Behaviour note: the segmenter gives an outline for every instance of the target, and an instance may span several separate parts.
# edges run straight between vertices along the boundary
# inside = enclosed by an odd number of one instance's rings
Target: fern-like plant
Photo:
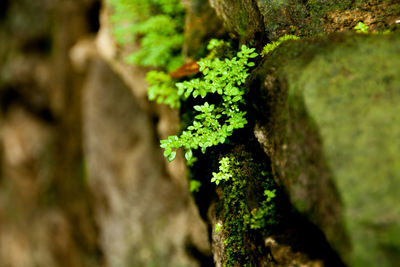
[[[170,136],[166,139],[161,141],[161,147],[165,149],[164,154],[171,162],[176,156],[176,149],[183,148],[186,150],[185,157],[189,162],[193,156],[192,149],[200,149],[204,154],[208,147],[224,143],[227,137],[231,136],[235,129],[243,128],[247,121],[245,117],[246,112],[240,110],[240,104],[244,102],[243,96],[244,92],[244,84],[249,74],[248,68],[254,66],[254,62],[248,61],[257,56],[253,48],[247,48],[244,44],[235,57],[230,59],[206,58],[199,61],[200,70],[204,76],[202,78],[198,78],[176,84],[178,90],[177,94],[185,99],[192,97],[200,97],[204,98],[209,94],[217,94],[221,96],[221,103],[217,105],[206,102],[204,104],[193,106],[198,113],[195,117],[193,123],[179,136]]]

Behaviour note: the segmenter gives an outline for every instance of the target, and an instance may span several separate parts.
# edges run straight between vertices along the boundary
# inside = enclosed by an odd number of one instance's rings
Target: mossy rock
[[[258,118],[255,128],[255,134],[272,161],[276,179],[285,189],[296,208],[322,229],[332,246],[350,266],[396,266],[400,260],[400,199],[397,192],[400,187],[400,79],[398,73],[400,66],[400,34],[355,35],[347,33],[313,39],[287,42],[267,57],[250,82],[250,97],[254,102],[252,115]]]
[[[235,38],[239,39],[241,43],[249,44],[254,47],[262,46],[266,42],[263,18],[257,5],[254,0],[209,0],[211,7],[214,8],[217,14],[224,23],[224,25],[228,32]]]
[[[310,0],[306,1],[302,0],[247,0],[243,1],[231,0],[210,0],[211,6],[215,9],[217,14],[223,21],[228,31],[242,42],[257,47],[261,43],[269,41],[274,41],[286,34],[292,34],[304,37],[314,36],[323,33],[327,33],[338,32],[354,28],[360,21],[369,26],[369,30],[373,32],[386,30],[394,26],[400,14],[400,3],[396,0]]]

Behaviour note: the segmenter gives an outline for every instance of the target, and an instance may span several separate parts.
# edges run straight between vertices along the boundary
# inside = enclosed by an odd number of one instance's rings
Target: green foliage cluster
[[[211,40],[207,47],[210,52],[208,56],[198,62],[202,78],[196,78],[178,83],[165,72],[179,67],[183,62],[181,55],[184,8],[179,0],[107,0],[114,6],[114,13],[112,17],[116,37],[120,44],[131,44],[139,39],[140,49],[129,56],[127,62],[141,66],[154,67],[159,70],[148,71],[146,78],[149,84],[148,93],[149,99],[168,105],[172,108],[180,107],[181,100],[186,100],[190,98],[202,98],[202,104],[193,107],[196,113],[190,126],[179,135],[170,136],[165,140],[161,140],[161,146],[164,150],[164,154],[170,162],[176,157],[177,149],[181,148],[185,149],[185,157],[189,163],[194,163],[193,150],[200,149],[204,154],[207,148],[223,143],[237,129],[243,128],[247,122],[245,118],[246,112],[240,109],[245,103],[243,98],[244,92],[243,85],[249,75],[248,70],[255,65],[251,60],[258,56],[254,48],[249,48],[243,45],[238,53],[233,54],[228,44],[219,40]],[[224,217],[223,224],[216,225],[216,231],[225,231],[226,240],[227,266],[235,266],[238,262],[245,266],[251,265],[248,254],[245,249],[243,236],[249,234],[253,231],[263,230],[274,223],[274,205],[273,200],[275,193],[269,179],[261,171],[260,182],[264,190],[265,199],[261,201],[258,208],[250,209],[246,202],[246,194],[248,185],[241,164],[232,156],[221,158],[218,174],[214,172],[211,181],[221,186],[224,194],[223,203]],[[198,192],[202,182],[196,180],[190,180],[190,192]],[[289,39],[296,39],[289,36],[278,41],[282,42]]]
[[[242,86],[248,76],[248,68],[254,66],[254,62],[249,61],[257,56],[253,48],[242,47],[235,57],[229,58],[230,53],[223,53],[230,45],[220,40],[211,40],[207,47],[210,52],[208,56],[198,62],[203,77],[175,84],[174,80],[165,72],[176,68],[183,63],[181,56],[181,48],[183,41],[183,28],[184,8],[179,0],[108,0],[114,9],[112,20],[114,24],[114,32],[118,42],[123,45],[135,42],[137,38],[140,42],[140,49],[128,56],[127,61],[135,65],[155,67],[163,71],[152,70],[147,73],[146,79],[149,84],[148,91],[149,100],[154,100],[158,103],[168,104],[171,108],[180,107],[180,101],[191,97],[195,98],[199,97],[204,98],[209,94],[215,94],[220,95],[220,102],[213,104],[205,103],[193,107],[198,113],[195,117],[193,123],[179,136],[171,136],[165,140],[161,140],[161,147],[165,149],[164,154],[170,162],[175,158],[177,153],[176,149],[181,148],[186,149],[185,157],[189,163],[194,162],[192,149],[200,148],[203,153],[211,146],[223,143],[232,134],[235,129],[243,128],[247,121],[244,116],[246,112],[240,110],[240,105],[244,103],[243,97],[244,91]],[[201,183],[194,180],[189,184],[192,192],[198,191]],[[221,59],[216,56],[220,54],[224,54],[229,57]]]
[[[165,104],[170,106],[171,108],[180,107],[180,96],[175,86],[175,82],[167,73],[160,71],[153,71],[155,70],[147,72],[146,79],[149,84],[148,90],[148,96],[149,100],[154,101],[154,100],[159,104]]]
[[[108,0],[114,10],[111,19],[114,25],[114,33],[119,44],[127,44],[135,42],[137,38],[140,42],[140,49],[128,56],[126,60],[130,63],[143,66],[163,68],[170,70],[177,68],[184,62],[181,53],[181,48],[183,43],[184,7],[180,0]]]
[[[219,183],[223,181],[221,185],[223,192],[223,208],[224,212],[222,229],[225,233],[226,239],[224,240],[227,259],[225,263],[226,266],[235,266],[239,263],[243,266],[252,266],[248,254],[245,249],[244,236],[250,237],[254,230],[267,231],[268,227],[276,224],[276,208],[273,200],[275,197],[275,186],[268,172],[262,171],[261,165],[253,162],[249,163],[252,171],[251,176],[255,176],[264,191],[264,195],[265,199],[261,202],[259,207],[251,210],[247,203],[248,194],[246,194],[248,185],[247,181],[249,174],[245,172],[245,168],[243,164],[232,155],[220,159],[220,169],[219,173],[213,173],[213,179],[216,178],[214,182]],[[217,228],[221,231],[221,225]]]
[[[191,181],[190,179],[189,188],[189,189],[191,193],[198,192],[201,186],[201,182],[197,180],[192,179]]]
[[[231,177],[232,179],[232,172],[230,166],[230,159],[227,157],[223,157],[219,162],[219,172],[217,173],[213,172],[212,174],[213,176],[211,180],[211,182],[214,182],[217,186],[222,181],[228,181]]]
[[[201,71],[204,76],[201,78],[196,78],[176,84],[178,91],[178,95],[185,99],[191,97],[195,98],[199,97],[204,98],[209,94],[217,94],[221,96],[221,102],[216,104],[210,104],[207,102],[201,105],[193,106],[198,113],[195,117],[193,122],[179,137],[175,135],[161,141],[161,147],[165,149],[164,154],[171,162],[176,156],[176,149],[183,148],[186,150],[185,157],[190,163],[193,155],[192,149],[200,149],[204,154],[208,147],[224,143],[227,137],[231,136],[235,129],[243,128],[247,121],[244,116],[246,112],[240,110],[240,104],[244,103],[243,95],[244,91],[243,85],[249,75],[248,68],[254,66],[254,62],[248,61],[257,56],[253,48],[247,48],[244,44],[238,54],[231,59],[207,58],[201,59],[198,63]]]
[[[222,229],[223,225],[220,223],[216,223],[215,226],[215,232],[220,232]]]
[[[364,24],[363,22],[358,22],[358,24],[353,28],[355,29],[357,33],[368,33],[369,26]]]
[[[280,45],[284,42],[290,40],[296,40],[300,39],[300,38],[294,35],[290,35],[288,34],[281,37],[276,41],[268,44],[264,46],[262,53],[261,51],[261,56],[263,57],[274,50]]]
[[[210,56],[199,61],[200,69],[204,77],[178,83],[174,87],[174,81],[167,73],[160,71],[149,71],[146,78],[149,84],[148,93],[149,99],[168,105],[172,108],[180,106],[180,99],[195,98],[199,96],[204,98],[211,93],[221,95],[221,103],[213,104],[206,103],[194,106],[198,114],[192,124],[179,136],[171,136],[161,142],[161,147],[165,149],[164,154],[171,162],[176,156],[176,149],[183,147],[186,151],[185,158],[190,162],[193,155],[192,149],[201,148],[203,154],[209,146],[224,143],[226,138],[230,136],[235,129],[243,128],[247,121],[244,117],[246,112],[240,111],[239,105],[244,103],[243,96],[244,90],[241,86],[246,80],[248,67],[254,66],[254,62],[250,62],[249,59],[256,57],[255,49],[242,46],[236,57],[221,59],[215,57],[217,49],[224,45],[224,41],[212,40],[208,46]],[[142,66],[149,66],[162,68],[166,70],[174,69],[183,63],[180,52],[183,41],[182,31],[184,8],[179,0],[109,0],[115,9],[112,19],[116,36],[120,43],[132,42],[136,36],[140,36],[140,49],[128,57],[128,62]]]
[[[246,199],[246,181],[235,168],[233,171],[235,178],[223,184],[223,188],[224,198],[223,196],[224,212],[223,229],[225,232],[225,242],[226,259],[225,266],[234,266],[238,263],[243,266],[251,266],[250,260],[248,254],[246,253],[243,235],[249,231],[247,222],[250,217],[250,211],[245,201]]]
[[[358,22],[358,24],[352,29],[356,30],[356,33],[364,34],[368,34],[369,32],[369,26],[365,24],[362,22]],[[387,35],[385,34],[390,34],[391,32],[390,30],[386,30],[382,32],[370,32],[373,34],[382,34]]]
[[[272,201],[275,197],[276,195],[276,191],[275,189],[271,190],[267,188],[264,192],[265,200],[261,203],[260,208],[256,209],[251,212],[251,216],[245,218],[250,225],[251,230],[252,229],[262,229],[266,227],[275,223],[275,219],[269,215],[273,214],[275,206],[274,205]]]

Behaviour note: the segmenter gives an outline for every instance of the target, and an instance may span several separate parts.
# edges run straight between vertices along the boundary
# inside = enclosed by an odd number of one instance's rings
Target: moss
[[[274,192],[275,185],[272,178],[265,165],[252,159],[251,155],[247,152],[242,151],[239,153],[235,152],[227,154],[231,162],[231,169],[234,176],[228,181],[221,183],[222,193],[222,197],[220,203],[220,213],[222,217],[225,240],[226,266],[257,266],[258,263],[265,255],[264,249],[257,239],[261,235],[266,235],[277,222],[277,218],[275,202],[265,196],[263,191]]]
[[[246,228],[244,218],[250,216],[250,212],[245,202],[246,196],[246,181],[236,167],[233,171],[235,175],[234,180],[230,183],[223,186],[223,205],[224,209],[223,228],[226,234],[225,245],[226,243],[226,257],[227,259],[225,263],[228,266],[235,266],[237,262],[244,266],[250,266],[251,263],[245,249],[243,240],[246,233]]]

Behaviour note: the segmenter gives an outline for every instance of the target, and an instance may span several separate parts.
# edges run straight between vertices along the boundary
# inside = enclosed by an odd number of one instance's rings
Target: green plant
[[[264,201],[262,201],[260,207],[255,209],[251,211],[251,214],[247,214],[247,216],[244,216],[245,221],[245,225],[249,224],[251,229],[260,229],[265,227],[268,223],[273,225],[273,221],[266,221],[265,219],[271,212],[274,208],[274,205],[272,204],[272,200],[276,195],[276,189],[270,190],[271,185],[265,184],[264,196],[266,197]],[[223,157],[219,162],[219,172],[217,173],[213,172],[211,181],[218,185],[222,182],[226,182],[232,179],[234,184],[237,180],[237,177],[235,177],[235,168],[241,164],[233,158],[227,157]],[[260,174],[264,177],[267,176],[267,173],[263,172]]]
[[[129,44],[133,43],[138,39],[140,43],[140,49],[126,57],[127,62],[141,66],[145,66],[163,68],[170,70],[177,68],[184,62],[181,53],[181,49],[183,42],[184,8],[180,0],[108,0],[114,10],[111,20],[114,25],[114,33],[119,44]]]
[[[243,155],[238,157],[231,154],[221,158],[220,162],[219,173],[213,173],[213,177],[221,177],[213,182],[220,184],[223,194],[223,222],[222,227],[217,228],[224,231],[225,240],[226,266],[235,266],[240,263],[240,266],[251,266],[248,251],[246,251],[246,245],[244,240],[251,240],[253,235],[257,231],[268,233],[269,227],[276,224],[276,209],[274,200],[276,192],[274,183],[269,173],[263,170],[263,165],[254,161],[253,158],[247,158],[251,155],[241,154]],[[248,204],[249,200],[248,192],[249,186],[249,182],[258,184],[263,193],[263,196],[257,196],[260,201],[259,206],[251,210]]]
[[[263,57],[274,50],[280,45],[284,42],[290,40],[296,40],[300,39],[300,38],[294,35],[285,35],[281,37],[278,40],[268,44],[264,46],[262,53],[261,51],[261,56]]]
[[[220,232],[222,230],[223,226],[221,223],[216,223],[215,226],[215,232]]]
[[[204,98],[209,94],[217,94],[221,96],[221,102],[216,104],[210,104],[207,102],[201,105],[194,106],[194,108],[199,114],[195,116],[193,123],[179,136],[170,136],[166,139],[161,141],[161,147],[165,149],[164,154],[171,162],[176,156],[176,149],[183,148],[186,150],[185,157],[189,162],[193,156],[192,149],[200,149],[204,154],[208,147],[224,143],[227,137],[231,136],[235,129],[243,128],[247,121],[244,116],[246,112],[240,110],[240,104],[244,103],[243,95],[244,91],[243,85],[249,75],[248,68],[254,66],[254,62],[249,62],[249,59],[255,58],[257,55],[254,48],[247,48],[244,44],[238,54],[231,59],[207,58],[201,59],[198,63],[204,78],[198,78],[176,84],[178,91],[178,95],[185,99],[191,97],[196,98],[199,96]]]
[[[197,180],[190,180],[190,189],[189,187],[190,192],[198,192],[201,186],[201,182]]]
[[[369,32],[369,26],[364,24],[363,22],[358,22],[358,24],[352,29],[355,29],[357,33],[368,34]],[[374,34],[382,34],[384,35],[389,34],[392,32],[388,29],[382,32],[378,32],[376,31],[370,33]]]
[[[243,174],[242,167],[235,158],[234,156],[230,155],[221,159],[220,164],[224,166],[224,170],[220,170],[219,174],[229,173],[229,178],[227,179],[220,185],[223,191],[223,229],[225,232],[225,238],[224,242],[225,246],[226,259],[225,266],[234,266],[238,263],[242,266],[250,266],[250,260],[245,250],[244,236],[249,234],[249,219],[245,219],[251,217],[250,210],[246,202],[246,193],[247,183],[246,178]]]
[[[249,222],[251,230],[252,229],[260,229],[264,228],[268,225],[274,224],[275,223],[274,218],[269,215],[273,212],[274,207],[275,209],[273,202],[272,204],[272,199],[275,198],[276,194],[275,195],[276,190],[271,190],[267,189],[265,190],[264,191],[264,196],[267,198],[261,203],[260,207],[251,211],[251,216]]]
[[[146,74],[146,79],[149,84],[148,91],[148,97],[150,101],[156,100],[157,103],[160,104],[162,103],[170,106],[171,108],[180,107],[180,96],[175,86],[175,82],[167,73],[160,71],[151,71]]]
[[[211,182],[213,182],[217,185],[222,181],[226,181],[232,178],[232,174],[230,166],[230,159],[227,157],[223,157],[219,162],[219,172],[217,173],[213,172],[212,174],[213,176],[211,180]]]
[[[363,22],[358,22],[358,24],[352,29],[355,29],[357,33],[368,33],[369,26],[364,24]]]

